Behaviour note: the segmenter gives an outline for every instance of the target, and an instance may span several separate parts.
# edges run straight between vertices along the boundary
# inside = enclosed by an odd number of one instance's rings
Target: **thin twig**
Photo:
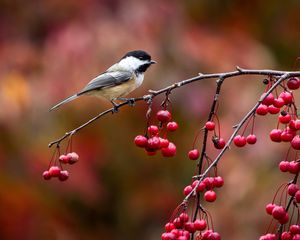
[[[118,110],[123,106],[128,105],[132,103],[132,101],[137,102],[142,100],[147,101],[153,96],[149,95],[144,95],[146,96],[136,98],[132,98],[125,101],[115,106],[100,113],[83,124],[76,128],[70,131],[65,133],[65,135],[58,139],[49,143],[48,148],[53,147],[51,146],[55,144],[58,146],[62,141],[68,137],[73,135],[82,129],[95,121],[101,117],[109,113],[116,113],[116,110]]]

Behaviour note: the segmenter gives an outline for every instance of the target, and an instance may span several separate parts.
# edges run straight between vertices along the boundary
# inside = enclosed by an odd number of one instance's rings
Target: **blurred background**
[[[209,80],[192,84],[174,91],[171,96],[173,118],[180,126],[178,131],[169,136],[177,146],[177,155],[173,158],[164,158],[159,155],[150,157],[133,145],[134,136],[144,133],[147,104],[139,103],[134,108],[124,107],[118,114],[106,116],[78,133],[73,139],[73,148],[80,156],[80,161],[69,168],[70,178],[65,182],[43,180],[41,174],[47,169],[54,149],[48,149],[48,143],[81,124],[99,112],[109,108],[110,104],[99,99],[84,97],[53,112],[48,111],[51,106],[80,89],[91,79],[115,62],[128,50],[143,49],[149,52],[158,63],[147,72],[145,84],[130,95],[134,97],[145,95],[148,89],[159,89],[180,80],[195,76],[200,72],[207,73],[234,70],[236,65],[246,68],[293,70],[293,62],[300,54],[299,8],[300,2],[295,0],[283,1],[213,1],[195,0],[179,1],[155,0],[149,1],[127,0],[48,0],[40,1],[0,0],[0,232],[0,239],[46,239],[68,240],[73,239],[139,239],[150,240],[159,239],[165,224],[178,204],[183,200],[182,189],[190,182],[196,166],[186,156],[192,145],[195,134],[205,123],[215,87],[215,80]],[[268,139],[268,131],[277,126],[275,117],[257,117],[255,132],[259,138],[257,144],[240,149],[233,147],[219,164],[219,174],[224,177],[225,185],[218,193],[217,202],[205,205],[212,215],[216,232],[220,232],[223,239],[255,239],[266,231],[270,218],[265,214],[264,205],[271,201],[278,186],[292,177],[287,174],[280,173],[276,165],[284,156],[289,145],[271,143]],[[257,100],[264,88],[261,77],[248,77],[229,79],[224,85],[220,100],[219,113],[222,135],[226,140],[231,135],[232,128]],[[156,98],[153,110],[158,110],[162,98]],[[211,148],[209,155],[214,156],[217,152]]]

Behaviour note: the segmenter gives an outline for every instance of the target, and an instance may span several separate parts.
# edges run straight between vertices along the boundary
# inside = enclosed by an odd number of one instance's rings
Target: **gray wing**
[[[94,90],[98,90],[102,88],[113,87],[111,86],[119,85],[127,81],[132,77],[132,73],[128,71],[116,71],[112,72],[105,72],[93,79],[77,94],[78,96],[91,91]]]

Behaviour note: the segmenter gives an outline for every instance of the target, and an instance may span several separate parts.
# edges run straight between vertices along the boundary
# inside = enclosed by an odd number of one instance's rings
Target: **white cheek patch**
[[[119,62],[120,67],[127,69],[131,71],[135,71],[137,69],[142,65],[145,64],[146,61],[141,60],[137,58],[130,56],[123,59]]]

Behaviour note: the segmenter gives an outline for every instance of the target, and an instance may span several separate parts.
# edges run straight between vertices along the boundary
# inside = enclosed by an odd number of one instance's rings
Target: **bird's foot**
[[[123,102],[128,101],[128,105],[130,106],[134,106],[135,104],[135,99],[133,98],[124,98],[118,97],[120,98],[115,98],[115,100],[125,101]]]
[[[112,114],[113,113],[117,113],[119,110],[119,105],[113,101],[115,99],[111,100],[111,102],[113,106]]]

